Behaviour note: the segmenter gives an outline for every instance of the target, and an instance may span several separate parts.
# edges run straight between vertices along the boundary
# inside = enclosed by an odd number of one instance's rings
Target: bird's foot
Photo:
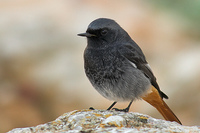
[[[112,110],[124,112],[128,112],[129,110],[129,108],[122,109],[114,108]]]
[[[90,107],[89,110],[96,110],[92,107]]]

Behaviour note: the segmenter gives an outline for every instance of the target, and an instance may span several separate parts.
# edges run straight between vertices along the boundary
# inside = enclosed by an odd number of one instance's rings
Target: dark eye
[[[108,30],[104,29],[102,30],[101,31],[101,35],[103,35],[103,36],[107,34],[108,32]]]

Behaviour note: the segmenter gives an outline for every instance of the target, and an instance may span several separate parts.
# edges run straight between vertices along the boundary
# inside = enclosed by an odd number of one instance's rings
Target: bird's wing
[[[161,97],[164,98],[168,99],[168,96],[161,91],[156,81],[156,79],[149,65],[146,60],[144,55],[142,51],[136,43],[133,45],[130,43],[125,44],[121,45],[119,49],[118,50],[121,55],[130,61],[130,63],[134,64],[134,67],[135,65],[137,69],[141,70],[150,81],[153,86],[157,89]]]

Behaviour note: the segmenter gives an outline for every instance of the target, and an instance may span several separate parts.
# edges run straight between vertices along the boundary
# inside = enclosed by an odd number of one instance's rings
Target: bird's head
[[[97,47],[104,47],[116,44],[115,41],[119,40],[125,36],[126,36],[127,33],[121,28],[119,24],[117,24],[114,20],[105,18],[100,18],[95,20],[90,23],[86,32],[87,33],[82,33],[77,35],[87,37],[88,41],[88,46]]]

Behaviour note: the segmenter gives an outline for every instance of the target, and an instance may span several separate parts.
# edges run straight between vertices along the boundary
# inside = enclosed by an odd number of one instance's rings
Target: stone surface
[[[199,133],[200,131],[200,127],[198,126],[183,126],[175,122],[171,122],[163,120],[153,118],[149,116],[137,113],[132,112],[128,113],[115,111],[95,110],[91,110],[87,109],[89,110],[76,110],[62,115],[55,120],[44,124],[39,125],[35,127],[17,128],[10,131],[7,133],[34,133],[32,132],[41,133],[51,133],[58,132],[71,133],[86,132],[88,133],[93,132],[97,133],[108,132],[114,133],[115,132],[119,132],[132,133],[130,132],[139,133],[147,132],[149,133],[154,132],[158,132],[162,133],[167,132],[186,132]]]

